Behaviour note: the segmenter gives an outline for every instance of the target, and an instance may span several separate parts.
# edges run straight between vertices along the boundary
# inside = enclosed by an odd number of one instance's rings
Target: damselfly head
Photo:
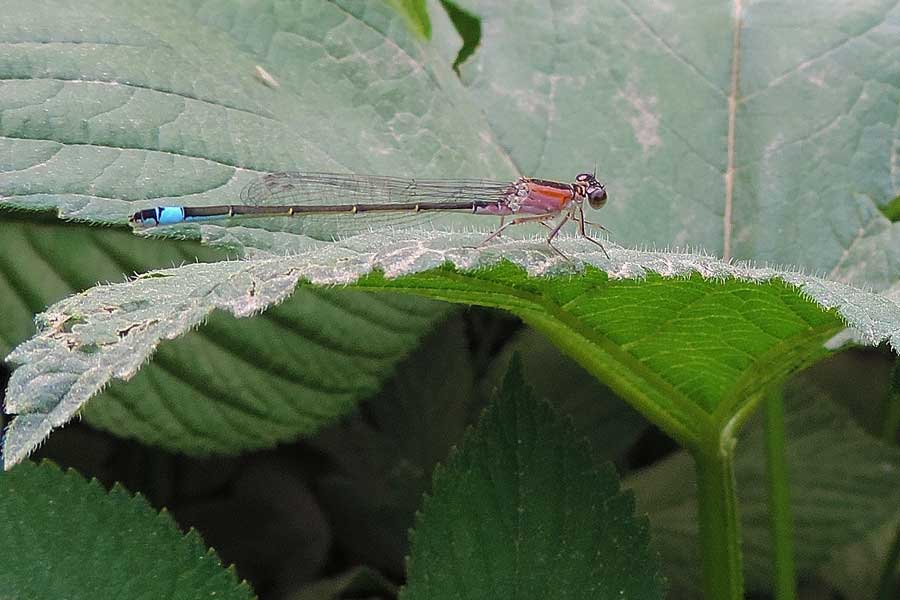
[[[603,207],[607,200],[607,193],[604,186],[598,182],[596,186],[590,186],[587,190],[587,198],[590,205],[593,209],[599,209]]]
[[[594,209],[598,209],[604,206],[607,200],[607,193],[604,185],[599,182],[593,173],[583,173],[576,176],[576,182],[582,184],[583,194],[588,201],[589,205]]]

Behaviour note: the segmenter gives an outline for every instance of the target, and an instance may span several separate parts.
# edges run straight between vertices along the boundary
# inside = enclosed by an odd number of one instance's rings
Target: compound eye
[[[584,182],[589,181],[593,178],[592,174],[587,173],[583,173],[576,176],[576,181],[580,182]]]
[[[594,209],[599,209],[603,207],[607,200],[607,194],[605,189],[600,186],[588,188],[587,197],[590,206]]]

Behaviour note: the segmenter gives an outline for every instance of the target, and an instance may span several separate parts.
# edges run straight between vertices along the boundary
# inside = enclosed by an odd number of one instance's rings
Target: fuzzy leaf
[[[721,423],[743,417],[767,386],[825,354],[821,343],[843,327],[842,320],[859,330],[868,343],[900,340],[900,307],[881,296],[806,275],[728,263],[697,255],[642,252],[613,248],[610,261],[593,245],[578,239],[560,241],[560,247],[587,270],[574,276],[573,263],[552,254],[535,242],[507,240],[492,248],[467,249],[477,238],[471,234],[389,232],[365,234],[339,243],[322,243],[307,252],[287,257],[260,254],[243,261],[191,265],[148,273],[128,283],[101,286],[62,301],[38,318],[40,333],[8,357],[19,365],[9,383],[6,410],[17,415],[7,432],[4,454],[7,467],[25,457],[52,429],[68,421],[91,396],[114,379],[130,379],[163,340],[175,338],[200,325],[215,308],[245,318],[287,298],[304,279],[315,284],[358,283],[360,288],[404,291],[439,299],[505,308],[529,322],[688,448]],[[315,405],[311,418],[330,419],[341,412],[341,406]],[[515,264],[529,269],[540,263],[544,278],[527,277]],[[243,377],[211,370],[210,377]],[[468,274],[437,266],[450,263]],[[258,407],[264,421],[273,413]],[[388,278],[372,275],[379,268]],[[500,256],[513,263],[495,263]]]

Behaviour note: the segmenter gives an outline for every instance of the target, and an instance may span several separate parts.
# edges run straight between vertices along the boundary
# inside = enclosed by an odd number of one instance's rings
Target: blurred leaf
[[[408,553],[406,538],[423,495],[429,488],[431,473],[438,462],[445,459],[450,448],[460,440],[467,422],[468,405],[473,395],[472,371],[468,359],[465,335],[459,317],[449,321],[425,338],[423,348],[401,363],[396,374],[379,394],[364,403],[353,417],[320,433],[309,442],[327,455],[336,468],[318,481],[317,489],[329,514],[342,554],[354,562],[365,563],[400,578],[404,571],[403,559]]]
[[[376,571],[364,566],[360,566],[343,573],[336,577],[316,582],[289,596],[287,600],[331,600],[339,598],[378,598],[391,597],[396,594],[396,587]]]
[[[895,363],[891,376],[891,382],[890,391],[886,399],[882,416],[882,423],[881,434],[884,440],[889,443],[893,443],[897,442],[897,437],[900,432],[900,358]]]
[[[891,221],[894,222],[900,220],[900,195],[886,204],[880,207],[881,212]]]
[[[897,596],[900,591],[900,580],[898,580],[898,573],[900,573],[900,524],[895,529],[893,538],[882,561],[882,565],[877,593],[878,600],[888,600]]]
[[[206,547],[194,531],[184,535],[167,513],[157,513],[141,496],[133,496],[118,486],[107,492],[95,481],[86,481],[73,471],[64,473],[50,463],[26,463],[0,476],[0,537],[3,541],[3,598],[43,598],[92,599],[151,598],[188,599],[211,597],[227,599],[255,597],[247,584],[239,582],[232,569],[224,569],[214,552]]]
[[[458,53],[453,63],[453,68],[458,70],[459,66],[463,63],[476,51],[481,39],[481,24],[480,20],[470,13],[462,9],[453,2],[449,0],[440,0],[440,3],[452,22],[456,30],[463,40],[463,44]]]
[[[191,496],[181,488],[172,514],[178,522],[195,528],[225,561],[235,564],[239,574],[268,596],[278,597],[272,591],[272,587],[292,589],[320,576],[328,561],[333,544],[332,528],[314,489],[298,464],[279,453],[258,453],[242,458],[232,477],[226,477],[218,488]],[[176,477],[195,486],[208,484],[211,477],[181,468]],[[197,470],[212,470],[219,476],[224,465],[211,463],[191,465]]]
[[[817,575],[837,589],[846,600],[889,600],[897,597],[896,592],[885,596],[878,596],[879,579],[892,546],[897,543],[900,526],[900,510],[895,519],[866,536],[863,540],[838,549],[829,561],[817,571]],[[900,570],[895,569],[893,581],[896,591],[900,591]]]
[[[633,516],[633,498],[621,492],[613,469],[595,470],[587,447],[575,441],[572,429],[557,418],[547,404],[538,402],[524,382],[521,363],[514,359],[502,391],[461,445],[435,473],[432,494],[427,497],[413,533],[407,586],[400,594],[401,599],[428,598],[542,598],[563,596],[573,598],[663,598],[663,583],[649,549],[645,522]]]
[[[425,0],[388,0],[389,4],[393,5],[398,12],[406,17],[409,22],[411,29],[426,39],[430,38],[431,34],[431,26],[428,13],[425,4]]]
[[[884,438],[885,411],[889,398],[891,379],[891,369],[898,355],[888,347],[876,347],[854,346],[828,357],[800,376],[805,380],[812,380],[816,388],[827,392],[828,398],[852,417],[853,421],[871,435]]]
[[[900,449],[886,445],[865,433],[808,379],[803,378],[788,385],[786,393],[787,458],[795,534],[796,563],[799,576],[809,576],[835,553],[897,518],[900,497]],[[665,572],[675,588],[696,593],[698,582],[698,559],[694,469],[690,457],[682,452],[628,479],[625,484],[635,491],[641,510],[650,514],[655,545],[662,555]],[[747,589],[767,592],[771,583],[771,558],[765,478],[765,461],[762,432],[756,423],[741,440],[735,466],[742,521],[743,552]]]

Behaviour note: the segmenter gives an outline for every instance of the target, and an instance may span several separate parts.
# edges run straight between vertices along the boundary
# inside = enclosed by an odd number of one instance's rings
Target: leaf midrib
[[[726,261],[731,259],[731,255],[734,183],[735,167],[736,117],[740,68],[740,50],[742,19],[742,0],[734,0],[733,25],[731,65],[730,90],[728,96],[727,156],[726,161],[726,170],[724,175],[725,185],[725,196],[723,222],[723,254],[722,259]]]

